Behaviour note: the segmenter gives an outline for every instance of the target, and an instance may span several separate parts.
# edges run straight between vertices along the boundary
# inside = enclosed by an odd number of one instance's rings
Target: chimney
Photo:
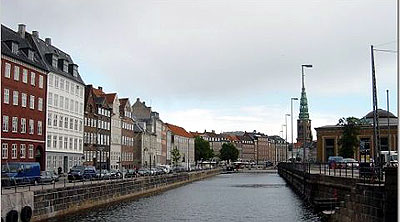
[[[135,101],[140,102],[140,98],[136,98],[138,99]]]
[[[19,24],[18,27],[18,34],[23,38],[25,38],[25,34],[26,28],[25,24]]]
[[[98,86],[98,89],[100,90],[104,89],[100,86]]]
[[[37,31],[32,31],[32,36],[33,36],[37,38],[39,38],[39,32]]]
[[[215,130],[212,130],[212,133],[215,133]]]
[[[45,38],[45,42],[46,44],[51,45],[51,38]]]

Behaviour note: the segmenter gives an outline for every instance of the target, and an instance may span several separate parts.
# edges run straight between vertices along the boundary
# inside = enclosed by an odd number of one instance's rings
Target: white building
[[[107,102],[113,108],[111,118],[111,136],[110,157],[110,169],[121,169],[121,144],[122,130],[121,125],[122,127],[122,121],[120,117],[120,103],[118,97],[116,93],[112,93],[110,94],[106,94],[106,98]]]
[[[188,132],[184,128],[174,125],[166,123],[167,128],[167,162],[173,163],[171,152],[174,148],[178,149],[180,153],[180,160],[178,161],[178,165],[182,166],[187,168],[195,166],[194,151],[194,137]]]
[[[78,69],[78,65],[74,64],[70,56],[51,44],[51,39],[47,37],[45,41],[38,38],[34,38],[35,43],[50,72],[48,73],[47,100],[46,149],[46,170],[53,170],[57,172],[60,167],[65,174],[75,165],[80,165],[83,160],[83,142],[84,92],[84,83],[79,74]]]

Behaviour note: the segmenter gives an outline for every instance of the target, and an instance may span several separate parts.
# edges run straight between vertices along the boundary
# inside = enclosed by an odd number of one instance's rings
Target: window
[[[2,146],[2,159],[7,159],[8,157],[8,144],[7,143],[3,143]]]
[[[22,79],[23,83],[27,83],[28,81],[28,70],[27,69],[23,69],[23,74]]]
[[[17,144],[12,144],[12,154],[11,158],[14,159],[18,158],[17,157]]]
[[[79,92],[79,96],[82,97],[83,95],[83,87],[81,87]]]
[[[77,97],[79,94],[79,89],[80,89],[79,85],[76,85],[75,94]]]
[[[27,94],[25,93],[21,93],[21,105],[22,107],[26,107],[27,103]]]
[[[71,98],[70,103],[70,110],[73,111],[74,111],[74,102]]]
[[[64,137],[64,149],[68,149],[68,137]]]
[[[48,97],[47,103],[50,105],[53,105],[53,93],[49,92]]]
[[[72,151],[73,147],[73,139],[71,138],[69,138],[69,149],[71,149]]]
[[[63,137],[61,136],[59,136],[59,148],[62,149],[63,147]]]
[[[31,72],[31,85],[34,86],[35,86],[35,73],[33,72]]]
[[[68,110],[69,108],[69,99],[67,98],[65,98],[65,109]]]
[[[55,148],[56,150],[57,146],[57,136],[53,136],[53,148]]]
[[[21,133],[26,133],[26,119],[25,118],[21,118]]]
[[[18,133],[18,117],[12,117],[12,132],[16,133],[17,131]]]
[[[42,75],[39,75],[39,88],[43,88],[44,78]]]
[[[34,120],[33,119],[29,119],[29,134],[34,134]]]
[[[48,80],[49,86],[53,86],[53,77],[54,79],[53,74],[49,74],[48,76]]]
[[[34,153],[33,146],[31,143],[29,146],[29,158],[32,159],[33,159]]]
[[[59,102],[60,108],[64,108],[64,97],[62,96],[60,96],[60,104]]]
[[[58,115],[56,114],[54,114],[53,125],[53,126],[57,127],[58,123]]]
[[[17,54],[18,50],[18,43],[14,42],[12,42],[11,45],[11,49],[12,53]]]
[[[20,158],[25,158],[26,156],[26,145],[24,144],[20,144]]]
[[[18,99],[19,95],[18,91],[13,91],[13,105],[18,105]]]
[[[19,66],[16,66],[15,64],[14,69],[14,80],[19,81],[19,77],[20,71]]]
[[[54,94],[54,104],[52,104],[56,107],[58,107],[58,94]]]
[[[47,123],[50,127],[52,124],[52,113],[48,113],[48,118]]]
[[[70,84],[68,80],[66,80],[65,87],[65,91],[69,93],[69,91],[70,89],[69,90],[70,86],[69,88]]]
[[[38,135],[42,135],[42,121],[38,121],[38,132],[37,130],[38,134]]]
[[[77,150],[77,144],[78,146],[77,141],[78,141],[75,137],[74,142],[74,150]]]
[[[77,130],[78,130],[78,121],[79,120],[75,119],[74,129]]]
[[[72,131],[73,127],[73,120],[74,119],[70,118],[70,128]]]
[[[79,113],[83,113],[83,103],[80,103],[80,108],[79,106],[80,110],[79,108]]]
[[[74,93],[74,84],[75,83],[71,82],[70,93],[71,94],[73,95]]]
[[[78,113],[79,105],[78,106],[78,101],[75,101],[75,112]]]
[[[64,90],[64,83],[65,81],[62,77],[60,80],[60,89]]]
[[[55,79],[54,84],[55,88],[59,88],[59,77],[57,76],[55,76]]]
[[[10,78],[11,68],[11,64],[7,63],[5,63],[5,74],[4,74],[6,78]]]
[[[9,124],[8,122],[9,118],[8,116],[3,115],[3,122],[2,126],[3,132],[8,132]]]
[[[41,111],[43,110],[43,99],[42,98],[38,98],[38,110]]]
[[[59,126],[61,129],[63,125],[63,116],[60,115]]]
[[[68,117],[65,117],[64,120],[64,128],[66,128],[67,130],[68,126]]]
[[[82,130],[82,126],[83,128],[82,123],[83,125],[82,121],[83,120],[80,120],[79,125],[79,130],[81,133]]]
[[[48,135],[47,138],[47,148],[50,148],[51,146],[51,135]]]
[[[4,89],[4,95],[3,93],[4,101],[2,101],[6,104],[9,104],[9,89]]]
[[[30,95],[30,109],[34,109],[35,105],[34,107],[35,100],[35,97],[32,95]]]

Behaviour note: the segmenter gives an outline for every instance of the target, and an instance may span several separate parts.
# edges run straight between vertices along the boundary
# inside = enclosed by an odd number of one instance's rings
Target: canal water
[[[57,220],[68,222],[98,221],[111,222],[129,221],[152,222],[187,221],[278,221],[286,222],[309,221],[320,221],[318,215],[313,213],[312,209],[304,205],[301,199],[286,185],[285,181],[276,174],[253,173],[255,174],[237,173],[239,174],[224,174],[200,181],[195,182],[152,196],[140,199],[89,210],[83,213],[69,216]]]

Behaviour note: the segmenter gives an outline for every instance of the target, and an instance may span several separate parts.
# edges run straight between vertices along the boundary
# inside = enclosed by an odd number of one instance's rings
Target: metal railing
[[[166,181],[169,181],[169,178],[174,176],[192,173],[201,172],[208,172],[218,168],[211,168],[209,169],[205,169],[194,171],[183,172],[166,174],[154,175],[149,175],[143,176],[136,174],[131,177],[115,178],[110,177],[106,179],[93,178],[85,180],[70,180],[66,177],[62,177],[57,181],[53,183],[41,183],[33,184],[29,183],[19,184],[15,182],[11,184],[13,185],[3,186],[2,185],[1,194],[5,194],[30,191],[35,191],[49,189],[61,188],[70,187],[81,186],[91,184],[108,183],[120,181],[120,182],[139,181],[148,180],[152,180],[160,178],[166,178]],[[29,178],[19,178],[18,180],[24,181]]]
[[[342,177],[363,179],[365,183],[377,182],[384,181],[385,177],[384,169],[371,163],[309,163],[296,163],[280,163],[279,166],[280,167],[301,173],[327,175],[337,177]]]

